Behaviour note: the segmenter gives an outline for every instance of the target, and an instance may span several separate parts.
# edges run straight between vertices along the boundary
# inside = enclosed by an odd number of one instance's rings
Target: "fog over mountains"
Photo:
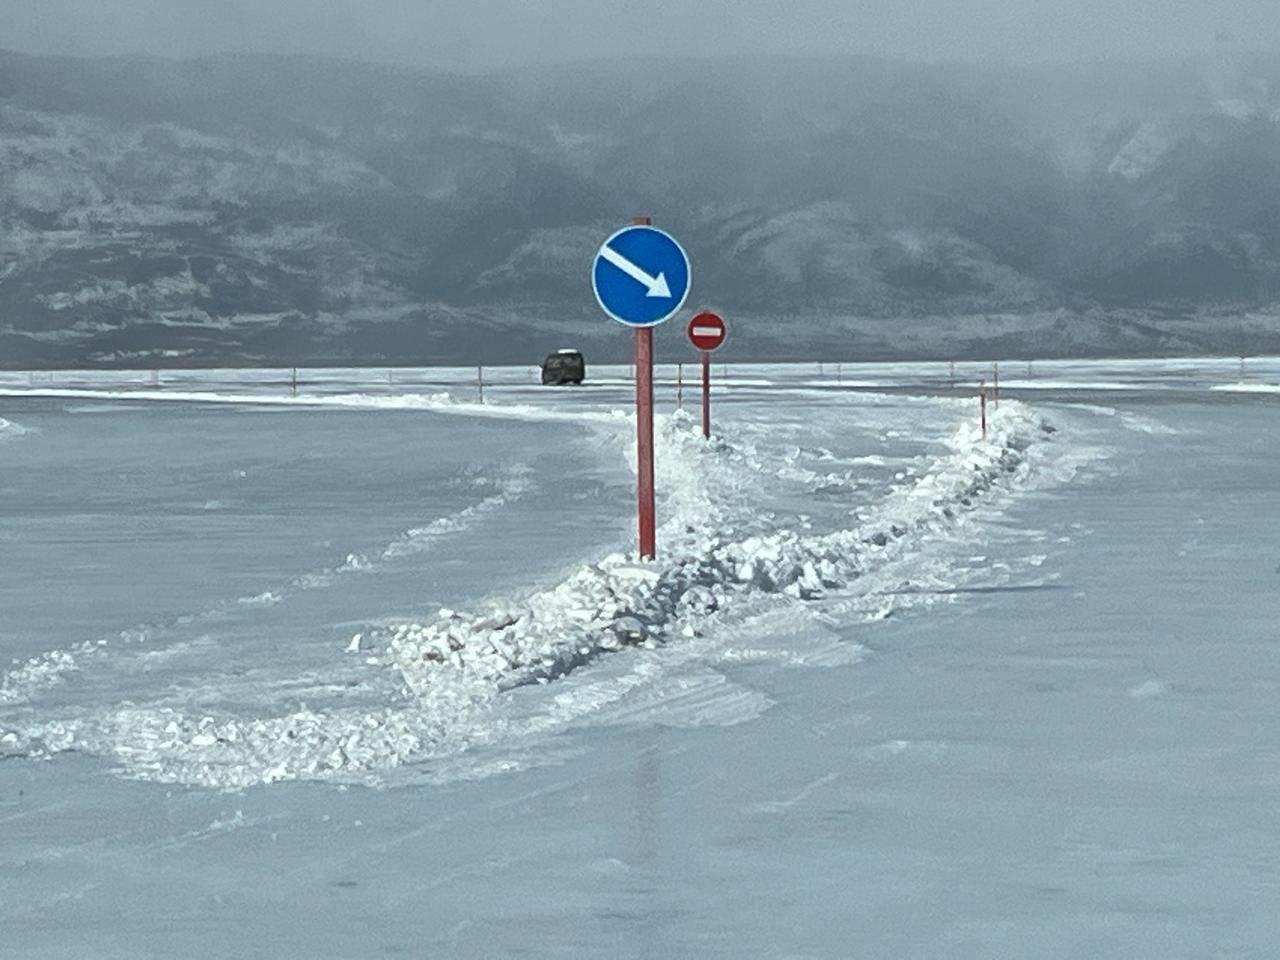
[[[91,364],[533,362],[552,348],[580,344],[595,358],[623,359],[630,347],[624,330],[602,317],[589,289],[589,261],[603,238],[641,212],[682,239],[694,263],[690,307],[718,309],[731,322],[733,357],[845,358],[1280,352],[1280,55],[1105,66],[1007,68],[909,65],[862,59],[596,63],[460,76],[313,58],[228,56],[191,61],[49,58],[0,53],[0,366]],[[677,321],[658,334],[660,359],[686,355]]]

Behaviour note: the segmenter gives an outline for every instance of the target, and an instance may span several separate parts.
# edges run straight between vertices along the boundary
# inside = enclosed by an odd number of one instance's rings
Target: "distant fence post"
[[[987,393],[985,380],[980,380],[979,387],[980,415],[981,437],[985,440],[987,436]]]
[[[296,396],[297,392],[297,368],[293,367],[291,371],[291,389],[292,395]]]
[[[677,409],[683,410],[683,362],[677,364]]]
[[[479,364],[477,367],[477,378],[479,402],[484,404],[484,392],[483,369]]]

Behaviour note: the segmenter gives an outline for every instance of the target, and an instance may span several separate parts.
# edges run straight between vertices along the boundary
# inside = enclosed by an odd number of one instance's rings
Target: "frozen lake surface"
[[[593,370],[584,389],[539,388],[528,369],[486,371],[483,403],[472,371],[300,371],[296,396],[287,371],[0,374],[0,657],[0,956],[22,958],[499,956],[670,957],[1273,957],[1280,949],[1280,627],[1280,489],[1274,483],[1280,362],[1196,361],[1005,364],[988,439],[977,432],[976,365],[732,366],[716,397],[717,440],[708,446],[675,407],[675,369],[659,371],[659,561],[634,562],[628,370]]]

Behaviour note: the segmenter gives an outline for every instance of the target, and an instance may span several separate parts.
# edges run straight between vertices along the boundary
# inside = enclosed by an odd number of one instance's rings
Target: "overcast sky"
[[[720,53],[871,54],[906,60],[1024,61],[1123,58],[1207,51],[1224,44],[1254,48],[1280,48],[1280,0],[788,0],[373,0],[0,0],[0,47],[30,52],[89,55],[139,52],[181,57],[228,50],[311,52],[456,69],[479,70],[500,66],[634,55],[700,56]]]

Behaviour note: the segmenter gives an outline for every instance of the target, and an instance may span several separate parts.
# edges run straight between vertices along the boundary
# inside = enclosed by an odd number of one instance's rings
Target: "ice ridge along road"
[[[383,782],[405,763],[467,763],[481,746],[511,748],[647,695],[665,683],[664,659],[713,664],[732,638],[750,634],[755,618],[787,612],[804,618],[846,604],[844,615],[881,617],[907,601],[877,579],[919,555],[919,577],[933,560],[919,551],[935,538],[963,539],[974,505],[1051,475],[1052,428],[1040,415],[1011,404],[988,443],[980,443],[959,402],[833,397],[831,441],[849,445],[855,419],[869,442],[877,421],[913,428],[881,433],[876,448],[901,437],[901,471],[858,459],[856,452],[779,446],[749,400],[718,444],[707,446],[682,416],[668,417],[662,428],[663,561],[637,565],[615,549],[590,558],[588,543],[567,542],[566,559],[587,554],[576,569],[526,569],[537,588],[514,592],[491,580],[467,586],[482,608],[469,616],[446,609],[427,622],[378,615],[326,650],[305,637],[290,651],[271,630],[298,631],[294,610],[333,633],[335,614],[358,624],[355,610],[338,607],[345,598],[403,585],[403,561],[414,555],[432,577],[455,566],[462,539],[473,556],[509,552],[511,526],[534,531],[523,552],[526,561],[565,541],[563,521],[583,513],[576,503],[530,499],[527,489],[561,487],[561,478],[546,474],[572,464],[497,466],[511,431],[502,428],[486,456],[494,471],[471,476],[472,499],[424,525],[407,527],[380,546],[336,550],[341,562],[267,580],[228,600],[210,599],[193,610],[29,656],[0,678],[0,703],[23,711],[0,736],[8,755],[52,756],[72,751],[109,758],[130,776],[226,789],[290,779]],[[609,406],[560,409],[543,403],[487,404],[488,419],[511,423],[568,421],[586,426],[576,443],[596,446],[602,464],[626,465],[628,421]],[[664,655],[627,658],[635,672],[603,686],[566,685],[540,704],[508,692],[525,684],[555,680],[607,653],[638,646]],[[318,423],[341,423],[352,408],[399,413],[414,397],[302,396],[291,408],[318,411]],[[261,398],[229,392],[208,408],[206,392],[193,391],[162,407],[183,412],[229,408],[223,418],[243,422]],[[439,396],[419,399],[425,411],[463,413],[478,407]],[[421,421],[443,431],[462,422],[453,418]],[[619,509],[605,529],[618,533],[626,514]],[[397,603],[418,606],[426,599],[403,593]],[[730,693],[735,719],[746,701]],[[471,569],[495,569],[486,559]]]

